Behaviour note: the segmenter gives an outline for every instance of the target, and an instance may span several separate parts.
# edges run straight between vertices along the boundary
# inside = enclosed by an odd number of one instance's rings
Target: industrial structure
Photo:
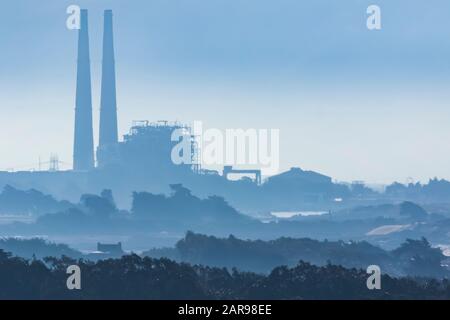
[[[198,148],[190,127],[179,123],[170,123],[167,121],[159,121],[154,123],[144,120],[142,121],[134,121],[132,126],[128,134],[124,135],[123,140],[114,144],[109,144],[98,148],[97,155],[103,161],[99,161],[99,169],[125,166],[132,168],[148,171],[156,171],[159,173],[169,172],[173,174],[189,171],[200,172],[200,164],[198,160]],[[176,129],[183,133],[183,139],[189,142],[189,160],[184,164],[179,165],[175,164],[171,160],[171,154],[174,147],[179,141],[172,141],[172,134]]]
[[[92,101],[89,45],[88,14],[87,10],[81,10],[80,15],[80,25],[78,41],[77,82],[75,117],[75,126],[74,145],[73,168],[76,171],[87,171],[92,170],[95,166],[93,136],[92,109]],[[101,92],[99,146],[99,150],[118,143],[117,107],[116,102],[116,89],[113,32],[113,16],[111,10],[105,10],[104,15],[103,51]],[[103,160],[100,156],[98,158],[99,163]]]
[[[119,242],[116,244],[107,244],[98,242],[97,245],[97,252],[107,254],[116,256],[120,256],[124,254],[125,253],[122,248],[122,244],[123,243]]]
[[[28,189],[33,188],[47,194],[76,203],[86,193],[97,194],[106,189],[114,190],[115,200],[119,207],[130,207],[134,192],[144,191],[155,194],[166,194],[174,190],[169,186],[181,184],[199,197],[220,196],[235,204],[242,204],[242,210],[267,210],[290,203],[316,208],[325,201],[329,204],[337,205],[333,199],[344,198],[348,195],[348,187],[333,184],[331,178],[312,172],[293,170],[270,178],[264,186],[258,187],[262,182],[261,171],[253,168],[236,168],[227,162],[220,176],[219,171],[202,168],[201,164],[203,141],[193,134],[199,134],[192,128],[183,124],[164,121],[151,122],[147,121],[134,121],[128,133],[119,140],[118,133],[115,57],[113,33],[113,15],[111,10],[104,11],[103,52],[101,86],[99,140],[98,150],[94,150],[91,75],[89,45],[88,10],[80,10],[80,28],[78,32],[78,46],[73,163],[69,164],[59,160],[56,154],[52,154],[49,162],[39,162],[39,170],[23,170],[32,166],[19,166],[16,170],[0,171],[0,189],[7,185],[20,189]],[[183,141],[182,164],[173,162],[173,153]],[[255,179],[241,179],[237,181],[227,181],[230,175],[251,176]],[[48,165],[48,170],[40,170],[43,164]],[[72,170],[59,170],[70,166]],[[297,190],[305,190],[299,195]],[[174,131],[183,133],[173,135]],[[111,249],[103,247],[104,252]]]
[[[254,182],[259,186],[262,182],[261,170],[238,169],[234,169],[233,166],[224,166],[223,171],[223,176],[227,179],[230,174],[247,175],[245,174],[254,175]]]
[[[153,123],[146,121],[134,121],[129,133],[119,142],[118,135],[115,60],[113,32],[113,14],[111,10],[105,10],[104,15],[103,49],[100,108],[99,143],[96,154],[97,158],[97,168],[102,169],[114,167],[125,167],[174,174],[190,170],[196,173],[202,173],[198,145],[190,127],[182,124],[165,121],[160,121]],[[86,9],[81,11],[81,27],[79,31],[77,87],[76,100],[75,134],[73,170],[78,171],[89,171],[95,168],[94,161],[92,127],[92,108],[88,26]],[[175,165],[171,159],[171,152],[178,141],[172,141],[171,136],[175,130],[181,130],[184,134],[184,139],[190,143],[188,161],[180,165]],[[261,170],[233,170],[228,167],[223,171],[226,178],[230,173],[248,174],[255,175],[256,184],[261,184]],[[211,174],[206,169],[204,173]]]
[[[113,26],[113,16],[111,10],[106,10],[104,14],[103,56],[102,65],[101,101],[100,104],[100,120],[99,143],[98,150],[101,150],[111,145],[115,145],[118,141],[117,105],[116,98],[115,58],[114,57]],[[97,156],[98,165],[102,166],[103,159],[98,151]]]
[[[189,127],[181,124],[164,121],[153,123],[146,121],[134,121],[129,134],[125,135],[123,141],[119,142],[118,137],[115,60],[113,33],[113,14],[111,10],[104,10],[104,16],[103,49],[100,109],[99,142],[97,150],[97,168],[103,169],[109,167],[124,166],[152,170],[161,172],[178,170],[171,160],[171,150],[178,141],[171,141],[171,135],[174,130],[181,129],[191,143],[190,161],[181,170],[188,168],[198,173],[199,168],[196,143]],[[75,129],[73,171],[89,171],[95,168],[93,138],[92,106],[88,24],[88,15],[87,10],[81,10],[81,21],[78,40],[78,59],[75,119]]]
[[[93,169],[95,165],[94,160],[94,147],[93,138],[92,115],[92,103],[91,78],[89,44],[88,21],[88,11],[83,9],[80,13],[80,26],[78,40],[77,80],[75,110],[75,123],[74,142],[73,169],[76,171],[88,171]]]
[[[237,171],[233,168],[226,167],[222,178],[216,170],[207,170],[201,167],[201,152],[191,127],[177,122],[161,121],[154,122],[144,121],[134,121],[130,130],[120,141],[118,137],[118,127],[115,58],[113,32],[113,14],[111,10],[104,10],[103,50],[100,105],[99,144],[95,151],[93,133],[93,116],[88,11],[84,9],[80,11],[80,27],[78,32],[77,68],[73,154],[73,163],[69,164],[59,160],[57,154],[52,154],[49,162],[41,162],[40,157],[37,171],[33,165],[21,166],[5,171],[0,171],[0,187],[10,185],[19,188],[35,188],[44,192],[75,201],[82,194],[88,192],[96,192],[105,188],[117,190],[125,199],[133,190],[152,190],[156,192],[166,192],[169,185],[173,183],[181,183],[206,193],[211,190],[210,185],[226,189],[226,176],[234,173],[255,175],[255,184],[261,184],[261,174],[259,170]],[[186,144],[183,149],[183,160],[182,164],[172,161],[173,148],[182,141]],[[172,135],[175,130],[183,133],[174,141]],[[48,170],[41,169],[43,164],[48,165]],[[72,170],[59,171],[70,166]]]

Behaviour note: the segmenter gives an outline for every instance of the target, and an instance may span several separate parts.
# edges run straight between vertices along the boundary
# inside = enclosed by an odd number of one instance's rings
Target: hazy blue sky
[[[206,127],[231,128],[279,128],[281,137],[281,164],[283,169],[296,166],[321,172],[340,180],[365,180],[371,182],[405,181],[409,177],[424,181],[431,177],[450,178],[450,2],[446,0],[342,0],[109,0],[82,1],[44,0],[3,0],[0,15],[0,169],[30,165],[49,158],[50,153],[57,153],[62,161],[71,162],[72,155],[77,33],[65,28],[67,6],[73,4],[89,9],[94,108],[94,127],[97,134],[100,84],[102,17],[103,9],[114,9],[118,96],[119,130],[123,135],[135,119],[192,121],[201,119]],[[366,7],[377,3],[382,9],[382,31],[366,30]]]

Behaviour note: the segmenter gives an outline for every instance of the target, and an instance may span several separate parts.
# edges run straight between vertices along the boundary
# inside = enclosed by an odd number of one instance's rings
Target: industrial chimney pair
[[[95,167],[93,133],[92,106],[91,78],[90,65],[88,25],[88,10],[81,10],[80,15],[80,26],[78,38],[77,83],[76,94],[75,123],[73,165],[73,169],[77,171],[89,171]],[[100,149],[118,142],[116,92],[115,68],[113,36],[112,10],[105,10],[104,17],[103,52],[100,115],[99,148]]]

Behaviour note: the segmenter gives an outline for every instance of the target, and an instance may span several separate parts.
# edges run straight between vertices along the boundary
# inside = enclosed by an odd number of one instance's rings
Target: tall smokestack
[[[81,10],[80,17],[80,26],[78,40],[77,80],[76,97],[75,120],[74,148],[73,163],[73,169],[82,171],[94,168],[94,153],[93,138],[92,115],[92,104],[91,81],[89,49],[88,20],[88,14],[87,10]]]
[[[100,117],[99,149],[101,149],[108,145],[112,145],[118,142],[117,108],[116,101],[116,90],[115,67],[113,32],[113,15],[111,10],[105,10],[104,15],[103,55],[102,68],[101,102]]]

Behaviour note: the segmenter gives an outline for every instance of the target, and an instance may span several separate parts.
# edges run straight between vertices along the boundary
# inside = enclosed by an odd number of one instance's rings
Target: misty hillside
[[[329,263],[349,268],[364,268],[373,264],[379,265],[384,272],[396,276],[417,276],[450,277],[450,269],[442,267],[442,263],[447,259],[443,254],[440,249],[432,248],[426,239],[408,240],[398,248],[392,251],[387,251],[366,242],[320,241],[309,239],[280,238],[272,241],[250,240],[240,240],[233,236],[226,238],[219,238],[188,232],[185,237],[176,244],[175,248],[155,249],[144,252],[143,255],[154,257],[167,257],[179,261],[219,267],[236,268],[242,270],[267,273],[275,267],[282,265],[295,266],[300,260],[316,265],[322,266]]]
[[[24,190],[17,189],[9,185],[5,185],[0,195],[0,214],[34,215],[39,215],[58,212],[73,207],[74,205],[67,201],[59,201],[50,195],[46,195],[36,189]]]
[[[0,250],[11,253],[15,256],[26,258],[36,258],[41,259],[45,257],[59,257],[65,256],[73,258],[82,258],[82,253],[76,250],[75,250],[64,244],[58,244],[47,241],[43,239],[37,238],[30,239],[12,238],[0,238]]]
[[[239,238],[268,240],[283,237],[308,238],[320,240],[367,241],[387,249],[393,249],[399,246],[407,239],[427,238],[433,245],[445,245],[449,243],[448,228],[450,221],[447,215],[449,208],[443,204],[438,207],[427,206],[428,211],[418,204],[407,201],[394,204],[389,203],[332,211],[328,214],[313,216],[295,216],[291,218],[279,219],[273,216],[266,221],[252,218],[236,209],[224,198],[212,195],[202,198],[195,196],[191,190],[180,184],[172,184],[170,195],[142,191],[131,194],[132,203],[130,211],[118,209],[112,190],[105,189],[99,194],[83,194],[78,203],[73,204],[65,201],[58,201],[51,197],[34,190],[22,191],[9,187],[4,190],[0,204],[0,211],[5,210],[17,212],[32,212],[33,221],[26,223],[18,221],[0,225],[0,233],[6,237],[13,237],[18,234],[29,238],[38,235],[45,235],[59,238],[68,235],[72,237],[70,245],[77,247],[77,240],[87,236],[93,238],[104,236],[115,238],[123,238],[126,245],[144,250],[152,246],[163,246],[172,245],[182,238],[186,230],[222,237],[232,234]],[[330,183],[329,187],[334,188],[329,178],[308,172],[297,172],[311,182],[317,180],[319,184]],[[280,177],[273,178],[289,184],[298,183],[298,179],[292,179],[291,173]]]

